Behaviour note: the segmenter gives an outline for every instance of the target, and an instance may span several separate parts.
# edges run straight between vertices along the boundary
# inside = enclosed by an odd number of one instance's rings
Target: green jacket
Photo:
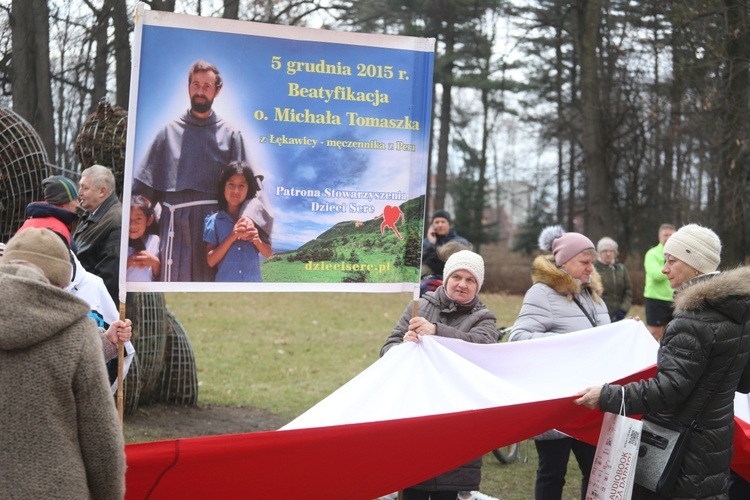
[[[599,274],[602,283],[603,289],[601,296],[607,307],[611,320],[615,321],[623,318],[628,312],[632,303],[632,286],[627,269],[624,264],[617,262],[611,265],[604,264],[597,259],[594,264],[596,270]],[[618,310],[622,311],[618,317]]]
[[[660,243],[646,252],[644,259],[645,278],[644,295],[645,298],[654,299],[665,301],[673,302],[673,292],[668,279],[661,271],[665,263],[664,252],[664,245]]]

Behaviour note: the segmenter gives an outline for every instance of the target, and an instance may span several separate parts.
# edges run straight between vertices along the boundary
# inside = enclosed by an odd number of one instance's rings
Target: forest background
[[[530,254],[542,227],[556,222],[596,239],[607,234],[620,242],[620,259],[628,262],[637,304],[643,290],[641,255],[655,243],[659,224],[697,222],[717,230],[724,244],[722,268],[746,262],[750,253],[750,152],[749,148],[750,62],[749,3],[735,0],[149,0],[151,9],[276,24],[436,38],[428,208],[451,208],[459,232],[473,242],[488,262],[488,275],[483,292],[505,292],[515,297],[498,296],[493,305],[505,326],[513,322],[521,295],[529,287],[529,256],[509,255],[501,247],[510,238],[507,222],[495,209],[515,182],[530,186],[532,202],[513,246]],[[37,130],[58,172],[76,179],[81,169],[74,144],[86,119],[103,98],[126,110],[129,102],[134,0],[0,0],[0,104],[23,116]],[[358,318],[379,319],[369,342],[325,317],[289,329],[315,335],[315,342],[302,338],[300,346],[322,345],[321,353],[311,353],[311,370],[303,375],[316,390],[302,407],[285,410],[255,396],[230,402],[234,388],[213,377],[214,364],[224,364],[228,352],[211,353],[206,346],[237,351],[233,312],[242,305],[232,301],[218,323],[205,327],[198,322],[209,309],[191,304],[200,297],[169,296],[196,345],[202,403],[230,410],[239,405],[244,416],[250,405],[273,409],[268,428],[276,427],[375,360],[386,333],[403,309],[404,296],[388,297],[388,305],[359,304],[365,297],[351,297]],[[263,355],[289,377],[299,378],[301,348],[291,347],[276,313],[264,330],[274,334],[260,342],[250,334],[240,352]],[[486,459],[484,491],[505,498],[528,498],[534,467],[506,469]],[[367,351],[349,359],[358,361],[343,374],[318,366],[343,339]],[[240,420],[233,412],[223,426],[201,414],[199,434],[253,431],[232,427]],[[279,388],[266,386],[257,374],[241,372],[269,395],[300,384],[278,376]],[[281,316],[285,320],[302,322],[309,316],[298,310]],[[157,439],[152,421],[146,435],[130,436],[131,440]],[[163,425],[178,428],[172,407]],[[321,384],[321,372],[335,377],[331,387]],[[271,300],[250,293],[242,301]],[[384,302],[386,297],[370,296],[368,300]]]
[[[378,0],[149,0],[150,9],[279,24],[437,38],[428,209],[448,208],[454,211],[456,228],[477,246],[513,238],[515,248],[533,251],[540,228],[553,222],[587,234],[595,241],[606,234],[620,242],[620,260],[634,260],[655,244],[659,224],[696,222],[714,228],[723,240],[723,267],[744,263],[750,253],[750,151],[748,147],[750,80],[749,3],[738,0],[647,0],[626,2],[611,0]],[[134,0],[0,0],[0,104],[25,117],[40,134],[51,162],[62,172],[76,177],[80,168],[73,144],[85,120],[103,98],[127,110],[129,96]],[[511,237],[508,222],[496,208],[518,182],[529,187],[531,201],[524,222]]]

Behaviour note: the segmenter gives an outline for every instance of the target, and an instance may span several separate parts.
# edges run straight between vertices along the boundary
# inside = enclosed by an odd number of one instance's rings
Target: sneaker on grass
[[[498,498],[487,495],[482,493],[478,491],[473,491],[469,492],[463,491],[459,492],[458,499],[461,500],[499,500]]]

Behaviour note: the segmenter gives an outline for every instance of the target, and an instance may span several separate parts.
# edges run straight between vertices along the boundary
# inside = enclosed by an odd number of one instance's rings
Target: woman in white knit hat
[[[574,332],[610,323],[610,318],[605,302],[601,299],[602,287],[600,278],[593,265],[597,254],[592,241],[584,235],[576,232],[565,232],[561,226],[550,226],[543,230],[539,238],[540,249],[546,253],[537,257],[532,264],[532,286],[525,295],[521,309],[509,335],[509,342],[547,337]],[[538,464],[535,486],[535,500],[560,500],[566,480],[566,473],[571,450],[575,456],[582,474],[581,499],[585,498],[586,490],[596,448],[553,429],[533,438],[538,454]],[[551,371],[550,383],[554,383]]]
[[[666,262],[662,271],[668,278],[674,290],[674,318],[667,326],[660,343],[656,373],[653,378],[624,385],[626,414],[644,414],[644,418],[654,418],[687,428],[695,421],[696,429],[689,437],[688,449],[673,489],[654,492],[637,483],[633,498],[726,498],[734,432],[733,407],[735,392],[750,393],[750,268],[743,267],[720,273],[716,272],[720,262],[721,243],[717,235],[709,229],[695,224],[685,225],[667,241],[664,247]],[[622,398],[622,385],[607,384],[583,390],[575,403],[613,413],[619,412]]]
[[[412,305],[408,307],[381,349],[381,356],[385,355],[388,350],[405,342],[418,342],[422,335],[432,335],[460,339],[468,342],[489,344],[497,342],[496,316],[485,305],[477,295],[484,281],[484,262],[481,256],[468,250],[463,250],[453,254],[447,259],[444,269],[444,283],[434,291],[427,292],[419,299],[418,315],[412,318]],[[425,499],[456,499],[459,493],[478,490],[481,477],[481,456],[466,464],[403,491],[404,500]]]

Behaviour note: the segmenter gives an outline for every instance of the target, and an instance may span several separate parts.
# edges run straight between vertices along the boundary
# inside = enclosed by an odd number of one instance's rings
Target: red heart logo
[[[388,226],[395,227],[395,224],[401,214],[401,210],[395,206],[386,205],[383,210],[384,223]]]

